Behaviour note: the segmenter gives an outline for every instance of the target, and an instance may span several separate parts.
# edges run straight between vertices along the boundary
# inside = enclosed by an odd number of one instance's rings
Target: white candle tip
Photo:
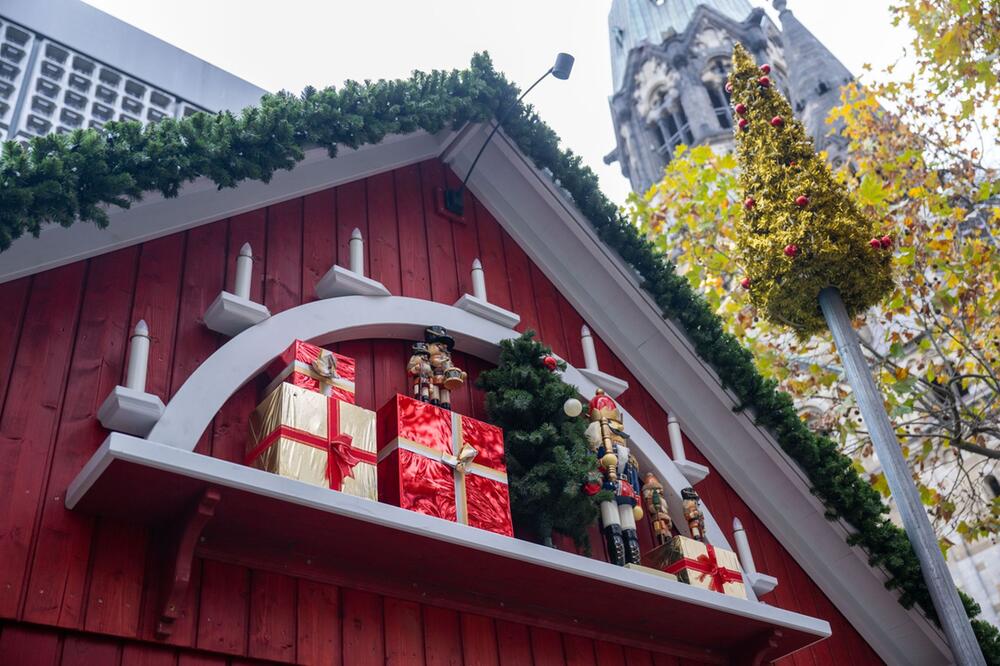
[[[587,337],[591,335],[590,329],[589,329],[587,325],[583,325],[581,329],[581,336],[583,337]]]
[[[147,336],[148,338],[149,332],[148,325],[144,320],[140,320],[136,325],[134,329],[134,335]]]
[[[482,270],[482,265],[479,259],[477,257],[473,262],[472,266],[473,270]]]
[[[744,529],[742,524],[739,518],[734,517],[733,522],[733,527],[734,531],[741,531]]]
[[[360,229],[356,227],[357,228],[354,228],[352,232],[351,237],[352,240],[357,239],[359,240],[363,238],[362,237]]]
[[[251,246],[249,242],[245,242],[240,249],[239,256],[246,257],[252,257],[252,250]]]

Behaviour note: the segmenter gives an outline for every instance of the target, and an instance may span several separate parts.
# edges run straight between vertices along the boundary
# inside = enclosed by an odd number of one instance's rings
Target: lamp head
[[[561,80],[565,80],[569,78],[576,58],[567,53],[559,53],[552,69],[552,73],[554,77]]]

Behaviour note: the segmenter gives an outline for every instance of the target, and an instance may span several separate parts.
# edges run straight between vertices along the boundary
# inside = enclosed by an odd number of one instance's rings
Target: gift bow
[[[317,379],[322,383],[334,385],[334,380],[341,378],[337,372],[337,367],[336,358],[331,354],[321,354],[317,358],[313,360],[310,366],[313,371],[318,375]]]
[[[441,457],[442,462],[454,469],[457,473],[464,474],[468,465],[472,462],[479,452],[470,444],[463,441],[458,455],[450,454],[445,454]]]
[[[742,583],[743,579],[741,574],[737,571],[718,566],[719,565],[714,547],[710,544],[706,544],[707,553],[695,559],[683,558],[672,563],[664,570],[669,573],[676,573],[683,569],[688,569],[699,574],[698,581],[703,583],[707,577],[711,580],[708,589],[724,593],[726,583]]]

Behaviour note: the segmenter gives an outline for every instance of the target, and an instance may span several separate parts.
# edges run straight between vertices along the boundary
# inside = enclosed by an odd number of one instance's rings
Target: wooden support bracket
[[[168,546],[170,555],[167,561],[167,568],[162,587],[162,607],[158,616],[155,636],[162,641],[172,634],[175,622],[182,612],[184,599],[191,581],[195,550],[198,544],[202,532],[213,516],[221,495],[218,488],[208,487],[203,492],[200,498],[174,526],[172,539]]]
[[[734,663],[750,666],[762,666],[769,663],[779,655],[772,654],[778,647],[783,634],[781,630],[772,629],[759,635],[756,639],[748,641],[743,647],[738,654],[734,655]]]

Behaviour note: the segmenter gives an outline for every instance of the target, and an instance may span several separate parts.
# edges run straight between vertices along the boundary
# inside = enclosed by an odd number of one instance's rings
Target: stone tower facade
[[[839,90],[853,76],[787,9],[785,0],[775,0],[774,5],[779,12],[780,28],[759,8],[754,8],[745,0],[614,0],[608,17],[614,92],[609,101],[616,134],[616,148],[604,158],[607,163],[618,161],[633,190],[642,193],[658,180],[678,145],[708,144],[723,150],[731,149],[734,121],[725,86],[734,42],[741,42],[759,62],[771,64],[771,80],[787,96],[819,148],[827,150],[836,161],[845,141],[824,121],[831,108],[839,102]]]

